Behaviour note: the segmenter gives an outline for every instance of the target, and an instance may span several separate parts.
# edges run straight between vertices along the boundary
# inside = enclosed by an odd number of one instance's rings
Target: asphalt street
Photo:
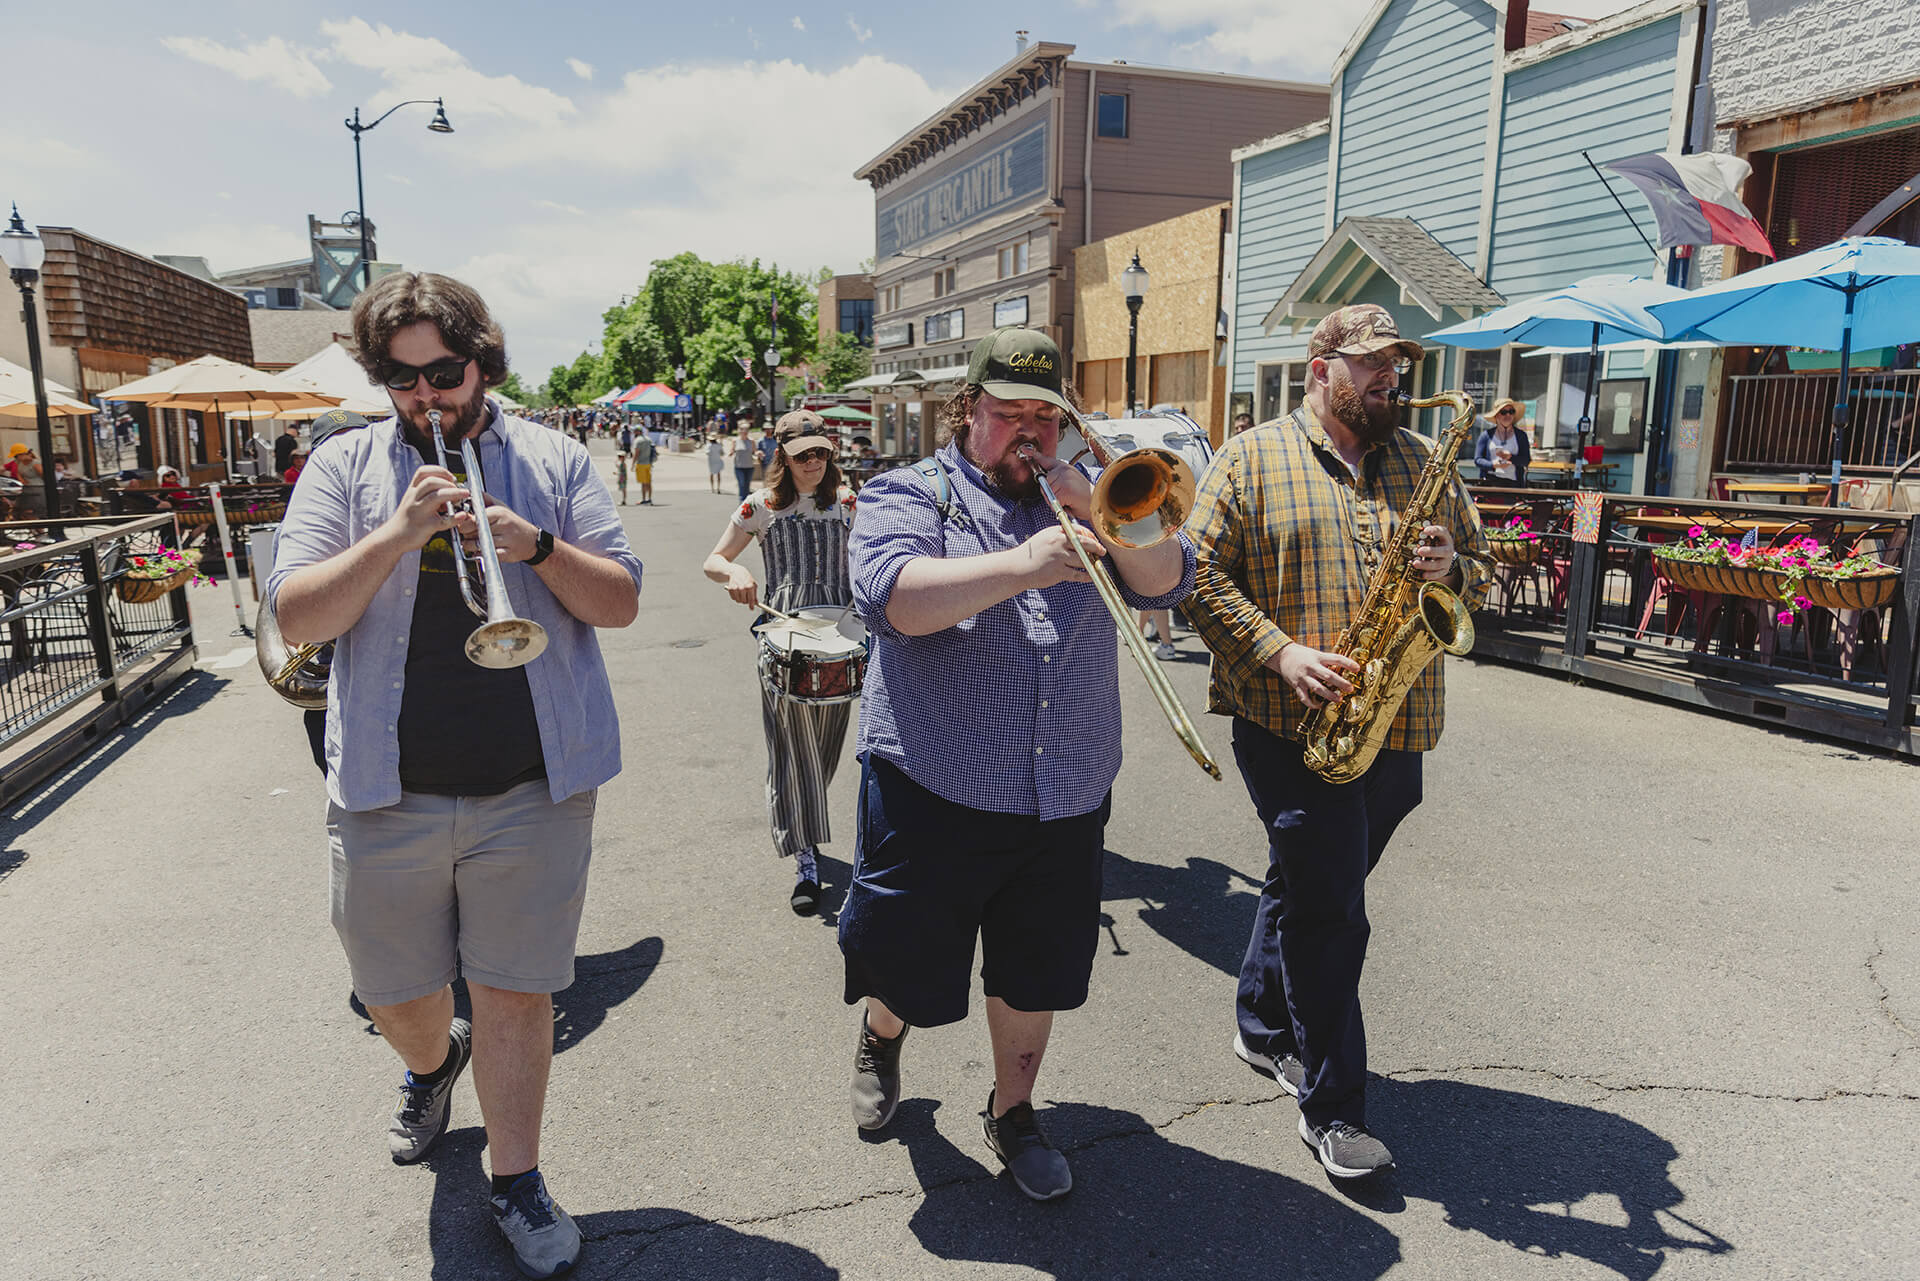
[[[621,712],[625,772],[602,791],[576,984],[560,995],[542,1170],[589,1238],[581,1278],[1608,1278],[1902,1278],[1920,1271],[1920,891],[1913,869],[1920,775],[1905,762],[1491,664],[1450,660],[1448,731],[1426,763],[1425,802],[1402,827],[1369,886],[1370,1117],[1401,1169],[1357,1188],[1326,1179],[1297,1137],[1295,1105],[1231,1054],[1233,983],[1266,859],[1244,789],[1196,770],[1125,663],[1126,754],[1109,825],[1104,934],[1088,1006],[1060,1017],[1038,1088],[1044,1122],[1074,1164],[1074,1193],[1046,1206],[1025,1201],[984,1148],[978,1116],[991,1081],[983,1016],[914,1033],[904,1053],[907,1102],[880,1138],[857,1133],[846,1100],[857,1014],[844,1004],[832,917],[795,919],[765,830],[763,751],[746,614],[698,572],[733,503],[707,493],[704,463],[674,455],[657,465],[659,503],[623,512],[647,571],[639,621],[602,639]],[[0,819],[0,1024],[1,1278],[504,1278],[516,1275],[486,1211],[484,1137],[469,1079],[457,1086],[452,1132],[422,1168],[392,1166],[383,1148],[398,1062],[348,1005],[348,972],[329,924],[323,794],[296,713],[262,683],[224,587],[193,589],[201,663],[168,700]],[[1170,675],[1218,755],[1231,759],[1226,726],[1204,707],[1204,651],[1185,635]],[[849,755],[834,786],[835,841],[824,853],[829,908],[847,883],[856,766]]]

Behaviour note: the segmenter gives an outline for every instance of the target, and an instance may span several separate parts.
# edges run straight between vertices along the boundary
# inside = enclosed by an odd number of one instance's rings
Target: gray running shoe
[[[1361,1178],[1393,1167],[1395,1163],[1386,1146],[1359,1126],[1349,1122],[1337,1121],[1323,1127],[1312,1126],[1302,1114],[1299,1124],[1300,1137],[1314,1152],[1328,1173],[1338,1178]]]
[[[877,1130],[885,1127],[892,1119],[901,1099],[899,1058],[908,1027],[895,1038],[882,1038],[868,1029],[863,1012],[851,1091],[853,1114],[859,1129]]]
[[[388,1132],[389,1153],[396,1164],[413,1164],[427,1156],[447,1128],[450,1120],[450,1096],[454,1085],[471,1058],[471,1027],[467,1019],[452,1020],[449,1033],[453,1063],[452,1071],[436,1085],[424,1086],[415,1084],[411,1073],[405,1073],[400,1089],[403,1098],[392,1116]]]
[[[524,1275],[535,1278],[549,1278],[570,1270],[578,1260],[582,1243],[581,1233],[569,1215],[552,1200],[537,1169],[520,1177],[506,1193],[490,1197],[496,1224],[514,1251],[516,1264]]]
[[[1066,1158],[1055,1149],[1039,1126],[1031,1104],[1026,1102],[1015,1105],[998,1118],[993,1116],[994,1095],[991,1090],[983,1116],[983,1127],[988,1146],[1008,1169],[1020,1190],[1032,1200],[1045,1201],[1065,1196],[1072,1189],[1072,1175]]]
[[[1240,1033],[1236,1032],[1233,1049],[1236,1055],[1256,1071],[1276,1081],[1289,1096],[1297,1099],[1304,1079],[1304,1064],[1295,1054],[1272,1055],[1257,1053],[1249,1048]]]

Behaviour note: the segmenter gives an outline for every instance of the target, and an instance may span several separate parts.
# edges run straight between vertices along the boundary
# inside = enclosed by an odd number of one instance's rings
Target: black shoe
[[[1256,1053],[1247,1046],[1242,1034],[1236,1033],[1233,1047],[1235,1054],[1256,1071],[1275,1080],[1288,1095],[1297,1099],[1304,1079],[1304,1064],[1296,1055],[1290,1053],[1277,1055]]]
[[[796,882],[790,897],[790,906],[796,915],[804,917],[815,915],[818,911],[821,888],[817,881],[810,878],[805,878]]]
[[[1299,1122],[1299,1132],[1302,1139],[1311,1149],[1329,1174],[1341,1178],[1361,1178],[1394,1167],[1394,1160],[1384,1144],[1361,1127],[1350,1122],[1336,1121],[1322,1127],[1315,1127],[1302,1115]]]
[[[1072,1189],[1072,1175],[1065,1157],[1057,1151],[1040,1128],[1029,1101],[1014,1105],[998,1118],[993,1115],[994,1095],[991,1090],[983,1116],[983,1130],[989,1147],[1008,1169],[1022,1193],[1039,1202],[1065,1196]]]
[[[862,1130],[877,1130],[885,1127],[893,1117],[901,1097],[899,1059],[907,1028],[894,1038],[880,1037],[868,1029],[863,1012],[862,1026],[856,1052],[856,1062],[851,1091],[852,1107],[856,1123]]]

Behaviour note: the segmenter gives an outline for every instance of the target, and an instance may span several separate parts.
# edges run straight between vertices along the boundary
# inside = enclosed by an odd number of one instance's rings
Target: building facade
[[[1017,324],[1042,329],[1070,352],[1075,330],[1074,248],[1226,200],[1231,192],[1231,148],[1326,114],[1327,94],[1320,86],[1211,73],[1073,61],[1071,44],[1023,42],[1016,55],[856,171],[875,192],[874,373],[865,382],[874,395],[882,453],[919,455],[932,447],[933,407],[959,386],[973,342],[996,326]]]
[[[1141,409],[1170,404],[1208,429],[1216,446],[1224,435],[1224,328],[1221,324],[1223,255],[1230,228],[1230,205],[1223,202],[1074,249],[1074,377],[1086,409],[1118,417],[1125,413],[1127,364],[1130,336],[1135,350],[1135,405]],[[1137,255],[1151,282],[1138,312],[1136,336],[1120,277]]]
[[[835,332],[852,334],[860,341],[871,344],[873,337],[874,292],[873,279],[869,273],[834,275],[818,286],[817,324],[819,340],[824,343]]]

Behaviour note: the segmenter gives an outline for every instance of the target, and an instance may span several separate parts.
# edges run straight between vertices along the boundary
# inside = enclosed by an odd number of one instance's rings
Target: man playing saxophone
[[[1322,319],[1312,335],[1305,402],[1291,414],[1229,438],[1207,472],[1186,527],[1199,553],[1196,588],[1185,609],[1197,633],[1213,653],[1208,710],[1232,716],[1235,759],[1269,838],[1269,867],[1239,980],[1235,1053],[1299,1100],[1301,1137],[1335,1177],[1361,1177],[1393,1165],[1388,1148],[1365,1129],[1366,1053],[1358,990],[1369,934],[1363,887],[1395,828],[1421,801],[1422,755],[1441,733],[1444,698],[1440,664],[1430,665],[1412,686],[1371,769],[1352,782],[1331,783],[1303,764],[1301,723],[1308,710],[1352,694],[1355,661],[1330,649],[1358,611],[1428,458],[1428,441],[1396,426],[1398,409],[1389,396],[1422,348],[1400,337],[1391,315],[1378,306],[1351,304]],[[1414,578],[1449,585],[1470,609],[1485,598],[1488,558],[1476,512],[1455,478],[1449,476],[1411,557]]]

